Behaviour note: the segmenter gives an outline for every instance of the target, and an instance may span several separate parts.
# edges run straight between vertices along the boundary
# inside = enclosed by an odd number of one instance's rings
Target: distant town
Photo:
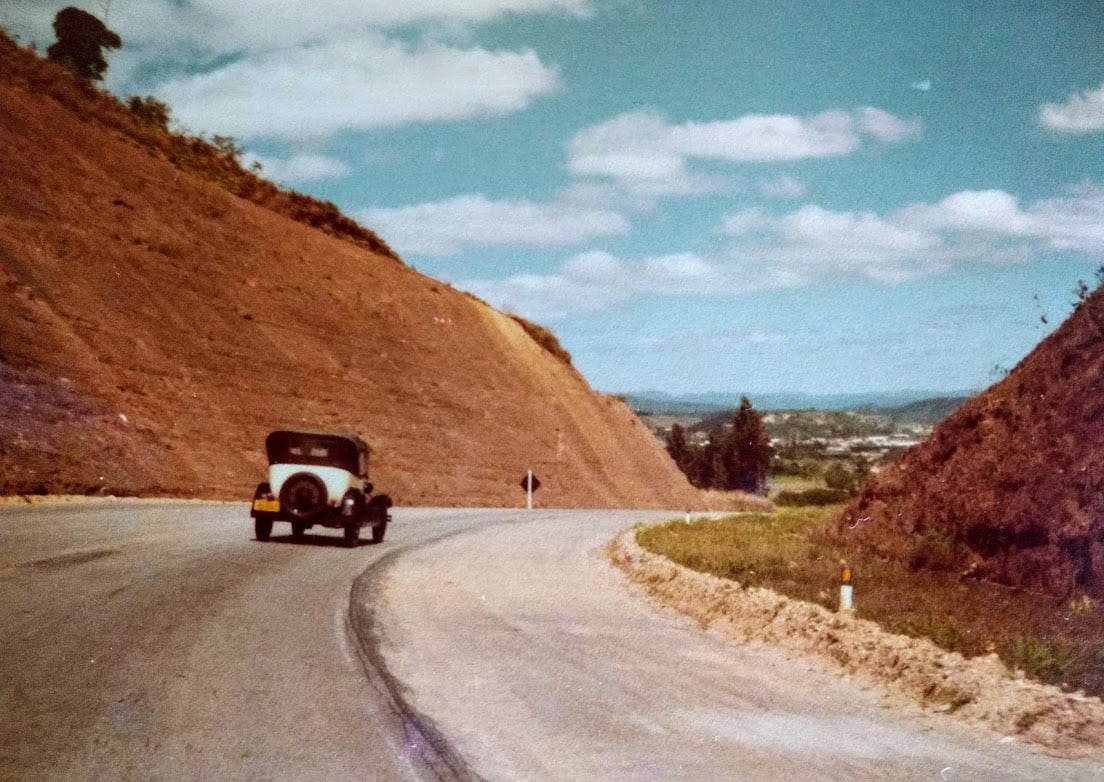
[[[772,450],[771,483],[776,487],[787,483],[786,478],[821,479],[834,466],[847,470],[856,484],[866,475],[873,473],[928,436],[936,425],[965,402],[966,396],[921,399],[894,406],[863,406],[856,409],[759,409]],[[688,409],[679,410],[677,401],[665,398],[658,404],[637,398],[629,402],[660,442],[668,443],[674,426],[681,427],[688,443],[699,448],[708,446],[711,438],[731,427],[735,409],[705,409],[697,402],[691,402]]]

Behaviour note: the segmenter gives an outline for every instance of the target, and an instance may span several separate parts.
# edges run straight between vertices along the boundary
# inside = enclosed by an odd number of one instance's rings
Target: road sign
[[[528,491],[530,490],[535,491],[539,488],[541,484],[538,478],[530,472],[520,481],[520,486],[523,490]],[[531,487],[530,484],[530,478],[531,480]]]

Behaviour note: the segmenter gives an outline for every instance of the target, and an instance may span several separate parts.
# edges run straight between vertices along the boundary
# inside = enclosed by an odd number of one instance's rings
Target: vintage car
[[[254,495],[251,511],[257,540],[268,541],[275,521],[290,521],[293,539],[301,539],[308,529],[317,526],[343,530],[345,543],[350,546],[358,545],[361,527],[369,526],[373,543],[382,542],[390,519],[391,498],[385,494],[371,495],[374,486],[368,481],[369,445],[356,434],[279,430],[268,434],[265,444],[269,464],[268,481],[259,484]]]

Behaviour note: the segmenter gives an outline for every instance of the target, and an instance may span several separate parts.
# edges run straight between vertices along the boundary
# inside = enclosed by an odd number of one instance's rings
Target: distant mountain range
[[[967,398],[976,394],[975,389],[948,392],[914,391],[826,394],[787,393],[767,393],[763,394],[718,392],[676,395],[660,391],[642,391],[621,395],[637,413],[680,415],[703,415],[738,408],[743,395],[760,411],[786,410],[867,410],[893,415],[899,412],[909,413],[908,408],[929,406],[939,411],[952,410]]]

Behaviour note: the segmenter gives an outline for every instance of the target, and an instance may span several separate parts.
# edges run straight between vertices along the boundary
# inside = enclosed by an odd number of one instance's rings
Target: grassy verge
[[[765,498],[739,491],[728,491],[712,489],[701,489],[700,495],[705,506],[711,511],[732,513],[753,511],[766,512],[773,510],[772,504]]]
[[[1005,663],[1041,681],[1104,697],[1104,610],[1085,600],[1056,605],[1053,598],[978,581],[961,579],[957,574],[909,569],[906,563],[887,562],[861,552],[845,551],[830,543],[822,530],[840,508],[797,508],[692,523],[674,522],[638,531],[639,545],[690,568],[740,582],[744,586],[763,586],[784,595],[835,609],[842,561],[853,569],[856,613],[892,632],[929,639],[947,649],[971,656],[996,652]]]

